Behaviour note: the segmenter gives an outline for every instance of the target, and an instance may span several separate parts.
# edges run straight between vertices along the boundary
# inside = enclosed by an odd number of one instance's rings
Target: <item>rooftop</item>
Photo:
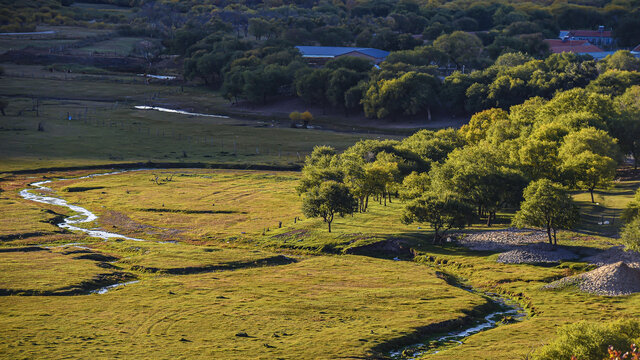
[[[591,44],[586,40],[567,40],[549,39],[545,39],[544,42],[548,44],[550,51],[553,53],[571,52],[574,53],[587,53],[604,52],[601,48]]]
[[[561,34],[569,35],[575,37],[612,37],[612,32],[608,30],[598,31],[600,30],[561,30],[560,33],[562,37],[563,35]]]
[[[312,46],[295,46],[299,50],[303,57],[332,58],[354,52],[358,52],[377,59],[383,59],[390,55],[388,51],[381,50],[373,48],[351,47],[334,47]]]

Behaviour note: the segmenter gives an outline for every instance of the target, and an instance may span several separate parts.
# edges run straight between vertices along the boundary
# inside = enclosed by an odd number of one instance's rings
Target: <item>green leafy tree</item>
[[[501,109],[494,108],[479,112],[473,115],[470,120],[469,123],[462,126],[459,131],[462,137],[470,144],[476,144],[485,139],[486,138],[488,129],[494,124],[499,121],[508,119],[508,113]]]
[[[561,115],[570,113],[587,112],[594,114],[604,119],[612,119],[616,117],[616,110],[613,101],[610,96],[591,92],[581,88],[575,88],[570,90],[559,93],[538,109],[536,118],[540,121],[545,122],[551,121]]]
[[[609,127],[612,135],[619,140],[619,144],[622,151],[626,154],[631,154],[634,159],[634,166],[637,170],[640,159],[640,86],[633,86],[626,90],[624,94],[614,100],[616,105],[621,115],[616,121],[611,122]]]
[[[342,217],[348,214],[352,214],[358,208],[358,203],[356,199],[345,184],[340,183],[333,181],[326,181],[312,189],[303,195],[303,205],[302,209],[305,216],[310,217],[320,217],[327,223],[329,232],[331,232],[331,225],[336,214]]]
[[[562,162],[560,167],[564,172],[566,177],[572,185],[589,190],[592,202],[595,203],[593,192],[597,186],[608,186],[615,176],[615,170],[618,162],[614,159],[619,159],[619,151],[616,141],[604,131],[593,128],[585,128],[577,132],[572,133],[566,136],[562,145],[559,150],[559,157]]]
[[[263,37],[267,37],[271,34],[272,30],[272,24],[268,21],[264,19],[260,18],[249,18],[249,24],[248,29],[249,33],[255,36],[258,41]]]
[[[426,161],[431,162],[443,162],[452,151],[465,145],[465,141],[461,133],[452,128],[435,131],[429,130],[421,130],[402,140],[399,148],[408,150],[417,154]]]
[[[625,224],[621,232],[621,239],[628,249],[638,252],[640,252],[640,217],[636,217],[636,218],[629,222]]]
[[[640,73],[636,71],[608,70],[596,79],[589,83],[587,90],[602,94],[614,96],[620,96],[630,87],[636,85],[640,85]]]
[[[634,56],[627,50],[621,50],[607,56],[603,59],[599,61],[597,67],[600,72],[606,72],[604,71],[615,69],[613,70],[634,71],[640,71],[640,59],[638,59]]]
[[[327,91],[329,80],[331,73],[331,69],[315,69],[296,77],[295,84],[297,94],[306,104],[320,104],[324,109],[328,101],[327,96]]]
[[[638,189],[635,194],[634,199],[629,203],[625,209],[622,214],[622,220],[625,222],[630,222],[637,218],[640,218],[640,189]]]
[[[517,205],[526,182],[524,178],[518,171],[507,166],[506,157],[498,148],[486,142],[454,150],[442,165],[436,164],[429,174],[431,178],[433,191],[456,194],[466,198],[477,207],[479,217],[486,215],[487,225],[491,226],[496,217],[497,210],[509,204]]]
[[[415,222],[422,223],[428,223],[434,230],[434,236],[433,240],[434,244],[441,242],[445,234],[451,229],[462,229],[472,220],[474,212],[472,205],[453,195],[443,195],[429,192],[422,195],[422,196],[407,203],[402,214],[401,221],[405,224],[410,224]]]
[[[334,148],[327,146],[316,146],[310,155],[305,158],[305,164],[302,170],[302,176],[296,190],[299,195],[309,191],[313,188],[320,186],[325,181],[329,181],[342,182],[344,177],[342,170],[339,165],[339,160]]]
[[[531,183],[524,191],[524,200],[521,204],[520,209],[516,214],[513,221],[515,226],[522,227],[532,226],[535,227],[541,227],[547,231],[549,243],[555,246],[557,245],[556,230],[573,228],[579,219],[579,213],[577,207],[564,187],[547,179],[541,179]]]
[[[345,95],[347,91],[356,85],[367,76],[366,75],[346,68],[338,68],[330,74],[327,85],[326,96],[329,101],[333,106],[343,108],[346,114],[348,109]]]
[[[558,146],[557,142],[534,139],[528,139],[518,152],[518,159],[520,166],[529,179],[534,180],[545,178],[557,178],[557,170],[560,164],[558,157]]]
[[[438,79],[431,75],[422,73],[412,72],[408,72],[398,78],[374,82],[367,91],[362,101],[366,116],[371,117],[384,118],[390,115],[397,115],[401,114],[410,115],[414,115],[426,111],[430,120],[431,109],[438,101],[437,97],[439,85]]]
[[[463,65],[471,65],[479,58],[482,51],[482,41],[475,35],[460,31],[456,31],[452,33],[440,36],[433,42],[433,46],[437,49],[448,55],[451,60],[455,63],[458,68],[462,68]]]
[[[407,176],[403,180],[402,185],[400,191],[400,198],[403,200],[410,200],[418,198],[429,191],[431,187],[431,180],[426,172],[421,173],[413,172]]]

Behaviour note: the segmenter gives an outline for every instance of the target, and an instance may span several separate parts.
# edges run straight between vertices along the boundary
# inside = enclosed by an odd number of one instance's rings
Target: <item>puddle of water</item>
[[[161,107],[141,106],[134,106],[135,109],[142,110],[154,110],[164,112],[180,114],[194,116],[211,117],[228,119],[229,117],[228,116],[212,114],[208,114],[188,112],[187,111],[171,109]]]
[[[6,36],[25,35],[39,35],[50,34],[54,34],[57,32],[49,30],[51,31],[28,32],[14,32],[4,33],[0,33],[0,35]]]
[[[137,76],[152,78],[156,79],[167,80],[172,80],[176,79],[176,76],[157,75],[147,74],[137,74]]]
[[[108,292],[108,291],[118,287],[121,287],[140,282],[138,280],[134,280],[136,281],[133,281],[121,283],[111,285],[89,292],[92,294],[104,294]]]

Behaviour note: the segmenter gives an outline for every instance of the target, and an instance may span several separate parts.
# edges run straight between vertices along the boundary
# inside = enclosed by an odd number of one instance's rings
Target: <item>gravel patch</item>
[[[458,238],[457,243],[472,250],[483,251],[508,251],[517,249],[523,245],[542,242],[546,244],[548,240],[546,232],[538,230],[526,229],[508,228],[508,229],[488,231],[466,235],[461,233],[457,235]]]
[[[626,295],[638,292],[640,292],[640,269],[628,265],[621,260],[616,263],[605,265],[586,273],[575,276],[567,277],[544,286],[545,289],[555,289],[570,285],[577,285],[583,291],[599,295],[614,296]]]
[[[502,252],[498,257],[497,261],[501,263],[513,264],[530,263],[528,264],[545,263],[555,263],[567,260],[577,259],[578,255],[569,250],[559,247],[554,250],[548,242],[548,238],[546,232],[539,230],[510,228],[509,229],[488,231],[466,235],[458,235],[459,239],[457,243],[472,250],[481,251],[489,251]]]
[[[633,267],[640,268],[640,253],[633,251],[625,251],[623,246],[614,246],[595,255],[587,257],[583,260],[585,261],[599,266],[616,263],[622,261],[627,264]]]
[[[534,244],[523,245],[519,248],[502,253],[498,256],[497,262],[509,264],[519,264],[526,263],[530,264],[541,263],[555,263],[568,260],[573,260],[578,258],[578,255],[566,249],[560,247],[554,250],[547,244],[538,243]]]

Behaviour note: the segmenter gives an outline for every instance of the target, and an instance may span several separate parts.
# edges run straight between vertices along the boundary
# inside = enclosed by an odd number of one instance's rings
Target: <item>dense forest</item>
[[[88,12],[70,0],[57,0],[16,2],[4,0],[0,16],[0,28],[4,31],[33,31],[37,24],[84,24],[88,26],[110,28],[124,35],[148,36],[162,40],[163,49],[154,52],[155,57],[164,54],[179,55],[184,61],[183,76],[218,91],[233,103],[241,101],[262,104],[289,97],[299,97],[306,103],[343,110],[345,115],[364,112],[367,117],[395,119],[406,115],[424,115],[429,119],[433,110],[456,114],[470,114],[494,107],[506,109],[534,96],[550,99],[555,92],[588,86],[595,92],[621,96],[621,86],[639,84],[638,76],[623,71],[637,70],[637,63],[625,52],[597,66],[590,57],[567,54],[549,56],[549,49],[542,39],[557,38],[560,29],[612,29],[619,49],[629,48],[640,43],[640,3],[631,0],[605,1],[547,2],[498,1],[484,2],[457,1],[383,0],[361,1],[190,1],[96,0],[91,2],[134,8],[133,16],[105,13],[102,19],[91,18]],[[379,67],[372,68],[366,61],[337,59],[320,68],[309,66],[294,47],[300,45],[372,47],[392,52]]]

